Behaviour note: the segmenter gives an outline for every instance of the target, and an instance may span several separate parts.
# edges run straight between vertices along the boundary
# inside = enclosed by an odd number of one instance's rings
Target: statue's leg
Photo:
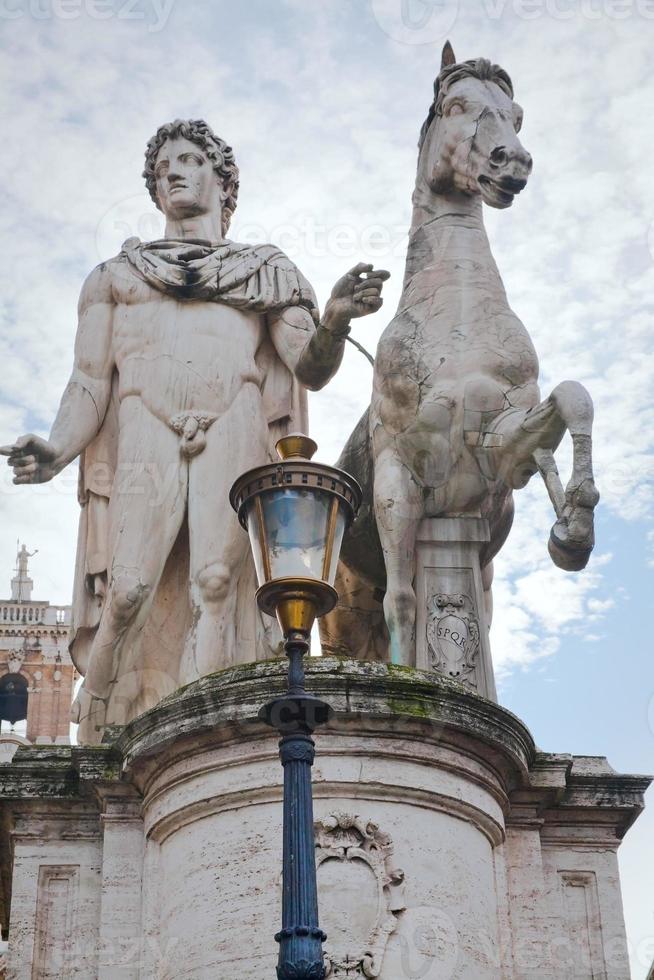
[[[181,680],[185,682],[242,661],[255,659],[257,650],[236,650],[237,591],[238,581],[249,547],[248,539],[229,503],[229,491],[234,480],[246,470],[266,462],[268,449],[268,428],[261,409],[259,391],[252,385],[245,385],[228,411],[213,423],[206,433],[206,448],[189,463],[189,519],[191,602],[194,627],[189,636],[185,652]],[[255,602],[253,593],[249,601]]]
[[[187,486],[186,467],[180,459],[178,438],[166,425],[149,413],[137,398],[131,396],[121,406],[118,462],[109,507],[109,532],[112,561],[102,615],[92,646],[84,685],[87,692],[99,698],[106,698],[110,687],[119,674],[123,645],[133,629],[145,620],[166,561],[184,519]]]
[[[492,584],[494,576],[494,566],[491,560],[481,571],[482,584],[484,592],[483,596],[484,600],[484,606],[486,617],[486,622],[489,629],[492,625],[493,609]]]
[[[573,467],[571,477],[565,489],[565,505],[562,513],[552,528],[549,545],[550,554],[555,564],[565,569],[576,570],[585,567],[594,545],[594,510],[599,500],[599,495],[594,480],[592,461],[592,426],[594,414],[591,396],[579,382],[565,381],[556,387],[550,397],[555,404],[560,416],[571,435],[573,446]]]
[[[550,537],[549,550],[555,564],[568,570],[578,570],[586,565],[594,544],[594,509],[600,497],[594,482],[592,463],[592,437],[593,403],[586,389],[579,382],[567,381],[557,386],[548,398],[528,412],[507,413],[504,419],[498,418],[495,431],[502,434],[503,442],[497,453],[497,472],[510,486],[517,488],[524,486],[533,473],[540,469],[557,515]],[[564,492],[559,478],[553,454],[567,428],[570,433],[573,445],[573,470]]]
[[[391,663],[415,666],[415,638],[416,598],[413,586],[415,543],[418,523],[423,515],[422,489],[416,484],[410,472],[391,447],[386,447],[375,460],[374,491],[375,514],[386,567],[387,587],[384,602],[384,612],[390,636]]]

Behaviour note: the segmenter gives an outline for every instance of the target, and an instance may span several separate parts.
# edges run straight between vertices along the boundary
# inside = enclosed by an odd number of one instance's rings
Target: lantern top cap
[[[299,459],[310,460],[317,450],[317,443],[309,437],[301,433],[291,433],[277,440],[276,449],[281,460]]]

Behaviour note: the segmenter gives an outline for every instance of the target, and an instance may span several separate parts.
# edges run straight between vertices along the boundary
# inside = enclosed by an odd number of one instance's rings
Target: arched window
[[[0,721],[7,721],[12,725],[27,718],[28,690],[27,680],[21,674],[7,674],[0,679]]]

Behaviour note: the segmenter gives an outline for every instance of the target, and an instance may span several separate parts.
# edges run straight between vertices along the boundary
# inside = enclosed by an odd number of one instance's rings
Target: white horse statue
[[[365,504],[343,546],[340,579],[341,603],[322,625],[323,648],[336,652],[378,659],[390,658],[393,663],[412,665],[415,647],[416,598],[414,588],[416,531],[424,517],[480,516],[489,522],[490,541],[480,556],[488,622],[493,559],[507,538],[514,517],[513,490],[524,487],[537,470],[542,474],[556,514],[548,549],[555,564],[570,571],[584,568],[594,545],[593,512],[599,498],[592,473],[592,400],[580,382],[564,381],[542,402],[538,385],[538,359],[526,328],[510,308],[483,224],[482,201],[494,208],[507,208],[526,185],[533,162],[518,138],[523,113],[513,98],[512,82],[506,72],[483,58],[457,63],[448,41],[434,87],[435,96],[420,135],[417,175],[403,289],[397,313],[382,335],[375,358],[372,402],[348,441],[337,464],[355,476],[364,488]],[[572,436],[574,469],[564,491],[553,455],[567,429]]]

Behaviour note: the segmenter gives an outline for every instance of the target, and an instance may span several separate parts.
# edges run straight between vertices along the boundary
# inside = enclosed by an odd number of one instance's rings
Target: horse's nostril
[[[498,167],[507,165],[508,159],[508,155],[504,146],[498,146],[493,149],[490,154],[490,160],[491,164]]]

